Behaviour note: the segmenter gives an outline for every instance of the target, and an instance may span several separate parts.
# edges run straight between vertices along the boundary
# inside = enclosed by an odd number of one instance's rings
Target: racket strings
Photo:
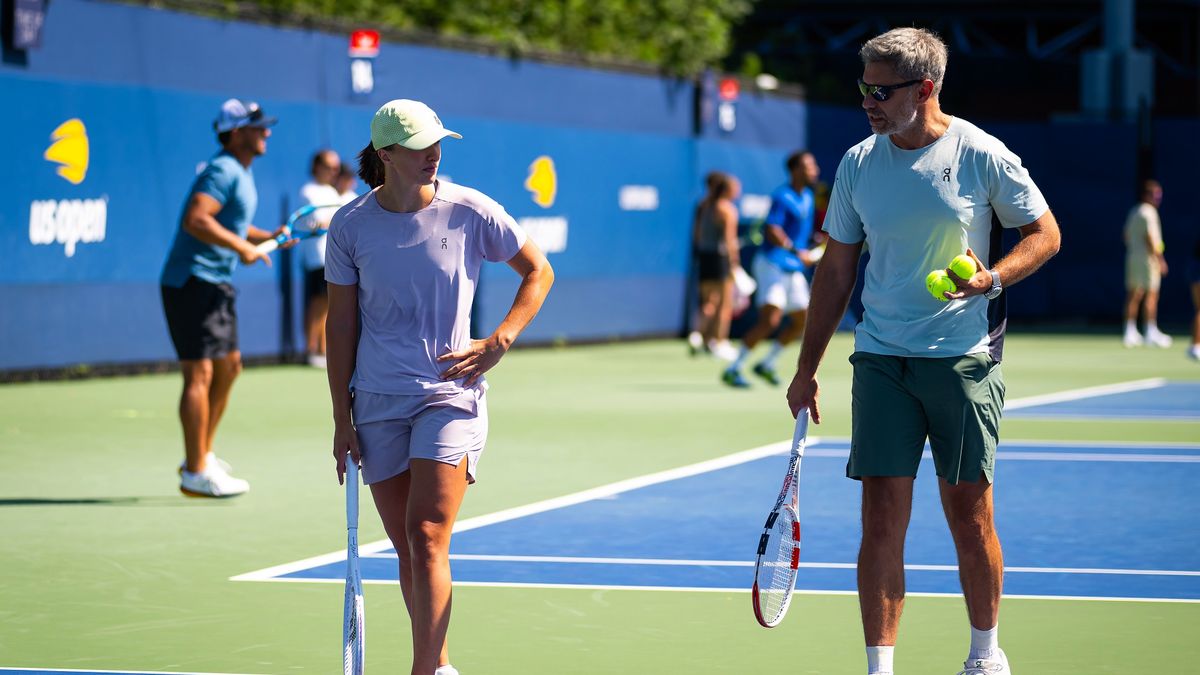
[[[759,575],[759,596],[764,615],[768,617],[778,616],[784,609],[794,586],[799,558],[799,540],[797,536],[799,525],[790,511],[786,509],[780,512],[773,529],[775,552],[774,557],[764,557]]]

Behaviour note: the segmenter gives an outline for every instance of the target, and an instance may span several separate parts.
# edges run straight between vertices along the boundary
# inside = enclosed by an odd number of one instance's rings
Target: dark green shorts
[[[846,476],[857,479],[867,476],[916,476],[926,439],[931,447],[937,474],[951,484],[977,481],[981,473],[989,483],[993,481],[993,469],[1005,390],[1000,364],[985,353],[946,358],[902,357],[856,352],[850,358],[853,368],[852,401],[852,441]]]

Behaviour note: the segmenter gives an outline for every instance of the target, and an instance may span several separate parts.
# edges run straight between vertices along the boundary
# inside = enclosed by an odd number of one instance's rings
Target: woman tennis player
[[[341,208],[330,223],[325,273],[328,284],[327,361],[335,424],[333,451],[340,483],[348,456],[360,465],[387,534],[399,555],[399,579],[413,629],[413,675],[456,675],[449,663],[446,640],[451,607],[451,577],[448,554],[453,524],[468,485],[473,482],[488,430],[484,373],[494,367],[539,310],[554,280],[547,258],[501,206],[478,191],[437,180],[442,138],[462,136],[445,128],[434,111],[420,101],[393,100],[379,109],[371,122],[371,142],[360,154],[360,176],[373,190]],[[482,262],[505,262],[523,278],[510,310],[490,337],[471,339],[469,317]]]

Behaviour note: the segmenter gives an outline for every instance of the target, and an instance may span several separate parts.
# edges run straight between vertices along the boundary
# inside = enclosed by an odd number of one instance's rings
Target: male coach
[[[870,250],[863,291],[864,314],[856,329],[853,363],[852,441],[846,475],[862,481],[862,538],[858,564],[858,589],[870,674],[892,673],[892,655],[904,600],[903,545],[911,511],[913,486],[926,438],[932,447],[943,507],[955,544],[971,632],[971,647],[961,675],[1012,675],[996,637],[1004,562],[993,522],[993,470],[1004,392],[1000,363],[1005,324],[1005,289],[1029,276],[1059,250],[1060,232],[1046,202],[1015,154],[976,126],[941,111],[938,98],[947,61],[947,48],[935,34],[922,29],[898,28],[871,39],[859,51],[865,68],[858,84],[873,135],[847,151],[838,168],[824,229],[829,235],[826,253],[815,275],[809,319],[796,374],[786,396],[793,415],[806,407],[819,424],[817,368],[850,298],[864,241]],[[965,251],[977,258],[978,270],[969,280],[952,276],[959,290],[940,300],[926,292],[925,276]],[[999,261],[1001,227],[1018,229],[1022,239]]]
[[[232,497],[248,491],[248,482],[229,475],[229,465],[212,455],[213,437],[227,404],[234,380],[241,371],[234,292],[231,276],[239,261],[249,265],[260,259],[270,265],[270,259],[255,247],[281,231],[269,232],[251,225],[257,205],[257,193],[250,164],[264,153],[274,118],[265,116],[257,104],[230,98],[224,103],[213,126],[222,149],[205,166],[192,185],[175,238],[161,276],[161,290],[165,315],[184,379],[179,411],[184,437],[185,461],[180,468],[180,489],[185,495],[201,497]]]

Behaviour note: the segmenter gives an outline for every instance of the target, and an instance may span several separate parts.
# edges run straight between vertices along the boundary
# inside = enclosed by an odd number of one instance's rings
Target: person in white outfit
[[[1164,255],[1164,247],[1158,210],[1163,194],[1161,185],[1156,180],[1147,180],[1143,184],[1139,203],[1132,209],[1127,217],[1123,233],[1126,249],[1125,277],[1127,293],[1125,307],[1125,327],[1123,341],[1126,348],[1147,345],[1166,348],[1171,345],[1172,339],[1160,331],[1157,325],[1157,308],[1162,276],[1166,276],[1168,268]],[[1145,335],[1140,334],[1137,326],[1139,309],[1145,317]]]
[[[304,320],[307,362],[314,367],[325,367],[326,354],[324,330],[328,307],[324,269],[326,246],[326,234],[322,234],[301,241],[298,246],[304,277],[305,316]],[[327,228],[337,208],[345,202],[334,184],[341,169],[341,162],[337,153],[328,149],[322,149],[313,154],[310,167],[311,180],[300,189],[301,205],[325,207],[315,212],[313,216],[321,227]]]

